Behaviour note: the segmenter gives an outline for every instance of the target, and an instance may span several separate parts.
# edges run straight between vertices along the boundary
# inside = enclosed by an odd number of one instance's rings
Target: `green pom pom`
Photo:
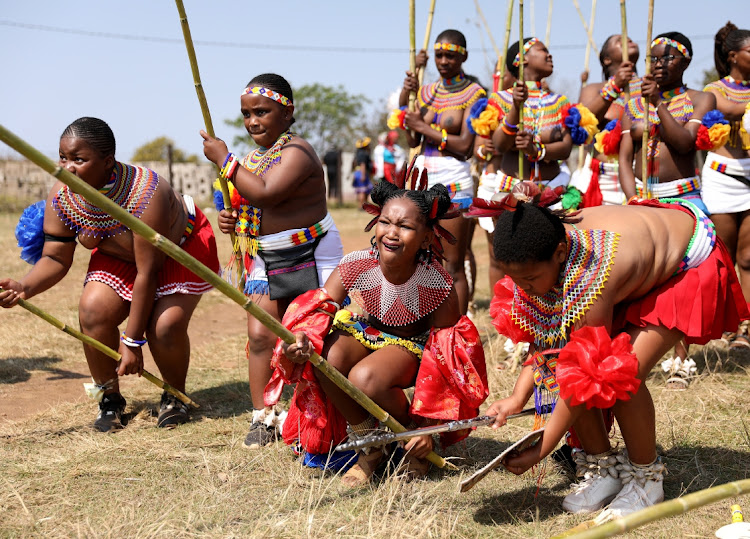
[[[580,190],[575,187],[569,186],[564,193],[561,198],[561,204],[564,210],[577,210],[582,201],[582,194]]]

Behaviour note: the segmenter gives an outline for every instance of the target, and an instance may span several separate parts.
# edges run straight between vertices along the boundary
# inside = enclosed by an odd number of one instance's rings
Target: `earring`
[[[379,252],[377,248],[376,243],[375,236],[372,236],[370,242],[371,246],[370,251],[371,256],[376,256],[374,257],[379,258]]]

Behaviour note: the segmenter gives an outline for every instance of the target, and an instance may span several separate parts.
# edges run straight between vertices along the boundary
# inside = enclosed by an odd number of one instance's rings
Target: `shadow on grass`
[[[496,495],[482,500],[481,506],[474,512],[474,521],[480,524],[489,525],[514,524],[532,514],[538,520],[542,521],[559,515],[562,511],[562,501],[565,494],[554,492],[561,489],[547,489],[543,487],[538,490],[536,486],[529,486],[521,489]]]
[[[51,367],[56,363],[62,362],[61,358],[54,356],[23,358],[13,357],[0,360],[0,384],[13,384],[27,382],[30,378],[33,371],[43,371],[52,374],[46,380],[77,379],[88,378],[88,375],[82,374],[77,372]]]
[[[736,373],[744,371],[750,368],[750,349],[746,348],[731,348],[717,341],[716,344],[710,344],[705,346],[698,351],[691,353],[690,356],[696,363],[699,373]]]

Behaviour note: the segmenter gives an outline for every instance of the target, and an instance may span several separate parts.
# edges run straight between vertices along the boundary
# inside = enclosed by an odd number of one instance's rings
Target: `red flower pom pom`
[[[569,114],[570,109],[573,107],[573,103],[567,103],[561,110],[561,116],[563,123],[563,125],[566,119]]]
[[[610,156],[619,154],[619,147],[622,136],[622,130],[619,120],[613,129],[605,134],[602,141],[604,152],[604,154]]]
[[[495,283],[494,295],[490,305],[490,315],[492,318],[492,323],[500,334],[505,336],[515,343],[524,342],[533,342],[533,337],[516,324],[511,318],[511,314],[514,296],[514,282],[507,276]]]
[[[708,129],[705,125],[700,125],[697,135],[695,146],[697,150],[711,150],[713,146],[710,137]]]
[[[632,350],[629,334],[622,333],[612,340],[604,327],[584,327],[573,332],[569,341],[559,354],[556,373],[561,398],[570,400],[570,404],[574,406],[585,403],[587,408],[609,408],[618,400],[628,400],[631,393],[635,393],[642,382],[637,378],[638,370],[638,361]]]

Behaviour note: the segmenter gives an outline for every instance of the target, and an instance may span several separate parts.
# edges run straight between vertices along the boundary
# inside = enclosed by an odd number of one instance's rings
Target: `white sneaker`
[[[663,482],[663,475],[666,474],[666,469],[659,458],[649,466],[626,465],[620,473],[624,485],[607,509],[600,514],[595,520],[597,525],[614,519],[622,517],[664,501]]]
[[[622,488],[621,479],[612,477],[609,474],[605,476],[597,475],[585,478],[583,481],[573,485],[573,491],[564,498],[562,505],[563,509],[571,513],[592,513],[597,511],[611,502]]]
[[[577,483],[572,485],[573,491],[564,498],[562,505],[563,509],[572,513],[591,513],[597,511],[611,502],[622,488],[622,482],[616,467],[624,458],[615,451],[611,450],[597,455],[588,455],[580,450],[574,450],[573,457],[576,462],[576,476],[582,479]]]

